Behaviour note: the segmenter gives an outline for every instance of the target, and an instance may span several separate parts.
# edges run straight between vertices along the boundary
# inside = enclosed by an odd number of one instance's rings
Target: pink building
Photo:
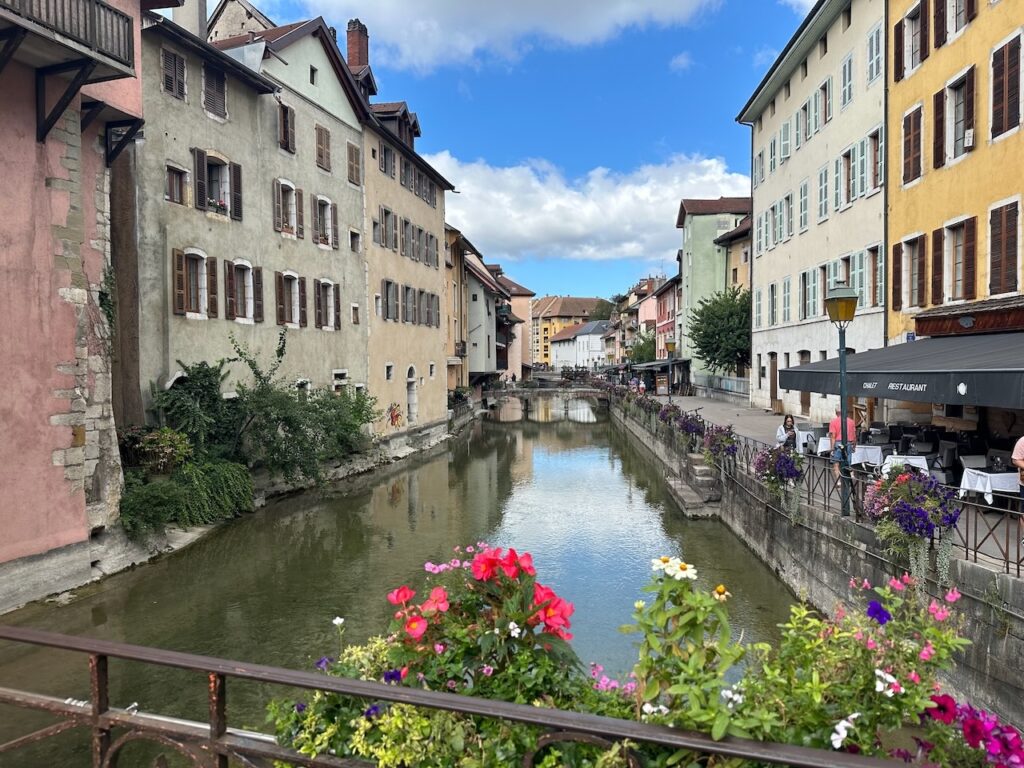
[[[5,96],[0,118],[0,167],[4,171],[0,231],[0,279],[8,288],[0,308],[0,351],[6,367],[0,409],[0,591],[0,607],[37,594],[41,585],[52,591],[88,580],[99,557],[91,539],[117,518],[122,476],[111,407],[110,326],[114,280],[110,268],[110,166],[141,127],[141,89],[136,70],[140,38],[140,0],[69,0],[57,4],[0,2],[0,92]],[[59,572],[49,573],[23,559],[59,549]]]
[[[664,282],[656,291],[654,295],[656,303],[656,359],[663,360],[668,358],[666,342],[670,340],[675,341],[676,309],[677,290],[679,283],[678,275]]]

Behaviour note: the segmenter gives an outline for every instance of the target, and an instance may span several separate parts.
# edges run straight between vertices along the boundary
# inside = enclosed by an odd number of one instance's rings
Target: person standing
[[[797,433],[796,433],[794,417],[791,415],[786,415],[782,424],[778,427],[776,435],[776,443],[777,447],[784,447],[796,450]]]
[[[837,482],[840,477],[840,467],[843,455],[841,416],[841,406],[835,406],[835,416],[829,424],[829,434],[832,444],[833,475]],[[846,435],[848,448],[851,454],[856,446],[857,438],[854,418],[847,416]]]
[[[1019,493],[1021,500],[1021,511],[1024,511],[1024,435],[1016,443],[1012,452],[1011,457],[1013,465],[1017,468],[1018,472]],[[1018,516],[1018,535],[1021,535],[1024,530],[1024,517]],[[1024,537],[1020,541],[1023,548],[1024,546]]]

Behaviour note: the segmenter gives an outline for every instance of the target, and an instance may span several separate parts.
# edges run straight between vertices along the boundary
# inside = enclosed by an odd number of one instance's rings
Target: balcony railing
[[[8,10],[28,20],[73,40],[95,52],[106,56],[130,67],[134,65],[134,41],[132,17],[99,0],[0,0],[0,9]]]
[[[456,341],[454,346],[455,350],[455,355],[459,357],[466,357],[467,353],[467,343],[464,341]]]

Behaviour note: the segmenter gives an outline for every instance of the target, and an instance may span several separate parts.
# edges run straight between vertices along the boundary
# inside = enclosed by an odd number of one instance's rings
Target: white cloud
[[[753,66],[757,69],[766,69],[775,61],[779,54],[778,50],[768,47],[763,47],[755,51],[752,62]]]
[[[687,70],[693,65],[693,61],[692,57],[689,53],[685,51],[678,54],[671,59],[669,63],[669,67],[672,71],[679,72]]]
[[[508,167],[492,167],[482,160],[463,162],[446,151],[426,157],[461,193],[446,195],[446,219],[479,246],[488,262],[513,261],[522,258],[560,257],[596,261],[625,258],[672,262],[680,240],[675,224],[680,198],[749,195],[749,177],[728,170],[723,160],[677,154],[661,165],[646,165],[626,174],[598,167],[573,180],[547,161],[534,160]]]
[[[631,27],[683,25],[702,12],[718,7],[722,0],[532,0],[502,3],[485,0],[434,0],[415,2],[404,0],[302,0],[309,13],[323,15],[343,36],[348,20],[357,16],[367,25],[370,36],[371,63],[425,72],[446,64],[476,60],[490,56],[512,61],[528,50],[533,41],[579,46],[602,42]]]

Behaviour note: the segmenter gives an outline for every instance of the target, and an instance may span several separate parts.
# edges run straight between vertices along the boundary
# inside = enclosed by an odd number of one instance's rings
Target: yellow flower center
[[[671,558],[667,556],[662,556],[659,558],[661,563],[666,564],[670,562]]]
[[[714,590],[716,594],[720,595],[724,595],[726,591],[726,589],[724,585],[720,584],[721,585],[716,586],[715,590]]]
[[[689,568],[688,564],[684,562],[680,562],[678,567],[680,571],[684,572],[688,570]]]

